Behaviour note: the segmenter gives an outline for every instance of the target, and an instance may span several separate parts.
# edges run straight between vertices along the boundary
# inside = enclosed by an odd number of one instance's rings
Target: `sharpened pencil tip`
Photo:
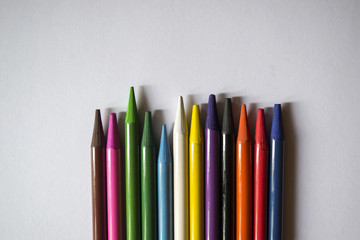
[[[255,131],[255,144],[259,144],[263,149],[267,148],[266,130],[265,123],[264,109],[258,109],[257,111],[257,115]]]
[[[107,148],[111,148],[118,149],[120,148],[120,139],[118,130],[116,114],[115,113],[111,113],[109,117],[108,133],[107,138]]]
[[[232,107],[231,98],[226,98],[225,101],[223,118],[222,129],[222,133],[230,134],[234,133],[234,125]]]
[[[275,104],[274,106],[272,123],[271,132],[270,137],[271,135],[271,139],[278,140],[284,140],[283,123],[282,119],[281,104]]]
[[[144,147],[150,147],[155,146],[155,140],[154,136],[153,127],[152,121],[151,112],[147,111],[148,112],[145,112],[144,124],[142,138],[141,146]]]
[[[92,138],[91,147],[106,147],[106,142],[102,124],[101,116],[100,111],[99,109],[96,109],[95,114],[94,126],[93,130],[93,134]]]
[[[220,130],[218,118],[217,114],[216,99],[215,95],[211,94],[209,97],[207,113],[205,127],[206,129],[215,130]]]
[[[189,141],[191,142],[198,143],[202,143],[203,140],[201,123],[199,105],[193,105],[191,123],[190,130],[190,134]]]
[[[166,125],[164,124],[163,123],[162,128],[161,137],[159,150],[159,154],[158,161],[165,162],[171,162],[172,160],[168,138],[167,134]]]
[[[177,108],[175,121],[174,126],[174,133],[178,133],[186,135],[188,134],[187,120],[186,119],[184,105],[182,96],[179,96],[178,106]]]
[[[126,123],[130,123],[137,122],[138,120],[138,115],[136,103],[134,89],[134,87],[130,87],[129,99],[127,111],[125,121]]]
[[[244,142],[251,141],[251,137],[249,128],[247,115],[246,110],[246,105],[243,104],[241,107],[241,111],[239,125],[238,136],[237,141],[240,142]]]

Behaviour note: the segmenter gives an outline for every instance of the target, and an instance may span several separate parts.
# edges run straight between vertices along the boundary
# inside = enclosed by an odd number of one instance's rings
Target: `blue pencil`
[[[268,236],[268,240],[283,240],[283,213],[284,191],[284,136],[282,123],[281,106],[280,104],[275,104],[274,108],[272,124],[270,138],[270,148],[269,181],[269,195]]]
[[[167,135],[166,126],[167,125],[163,124],[162,129],[158,159],[158,220],[159,218],[158,230],[159,240],[173,240],[173,164]]]

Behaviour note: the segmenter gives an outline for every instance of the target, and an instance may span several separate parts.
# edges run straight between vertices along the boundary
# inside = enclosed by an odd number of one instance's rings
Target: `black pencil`
[[[236,208],[235,193],[236,189],[235,180],[236,182],[235,173],[235,134],[233,118],[232,109],[231,98],[226,98],[225,102],[223,119],[221,136],[222,140],[221,142],[222,146],[221,148],[222,168],[222,202],[221,204],[222,208],[222,225],[221,236],[223,240],[231,239],[235,239],[235,214]]]

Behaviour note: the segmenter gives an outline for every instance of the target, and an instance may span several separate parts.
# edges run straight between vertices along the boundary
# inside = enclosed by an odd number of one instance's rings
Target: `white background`
[[[356,0],[252,1],[173,1],[108,1],[64,0],[52,1],[30,0],[24,1],[0,0],[0,239],[91,239],[91,197],[90,146],[95,108],[101,108],[105,130],[109,112],[119,113],[121,137],[130,86],[134,85],[141,121],[145,110],[152,110],[158,142],[161,124],[166,123],[171,131],[174,119],[178,96],[183,94],[189,121],[192,104],[200,104],[203,123],[209,93],[217,94],[219,116],[221,121],[224,97],[233,97],[235,121],[239,119],[240,104],[247,104],[251,130],[253,134],[257,107],[265,107],[268,129],[271,121],[273,103],[282,103],[286,138],[285,239],[358,239],[360,234],[359,222],[360,210],[359,120],[360,54],[360,2]]]

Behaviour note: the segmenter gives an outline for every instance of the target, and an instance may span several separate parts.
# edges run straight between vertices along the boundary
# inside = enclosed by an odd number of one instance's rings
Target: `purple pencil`
[[[207,114],[205,126],[205,240],[216,240],[220,239],[220,229],[221,225],[220,210],[221,203],[220,194],[220,171],[221,167],[220,162],[220,128],[218,120],[215,96],[211,94],[209,98]]]

